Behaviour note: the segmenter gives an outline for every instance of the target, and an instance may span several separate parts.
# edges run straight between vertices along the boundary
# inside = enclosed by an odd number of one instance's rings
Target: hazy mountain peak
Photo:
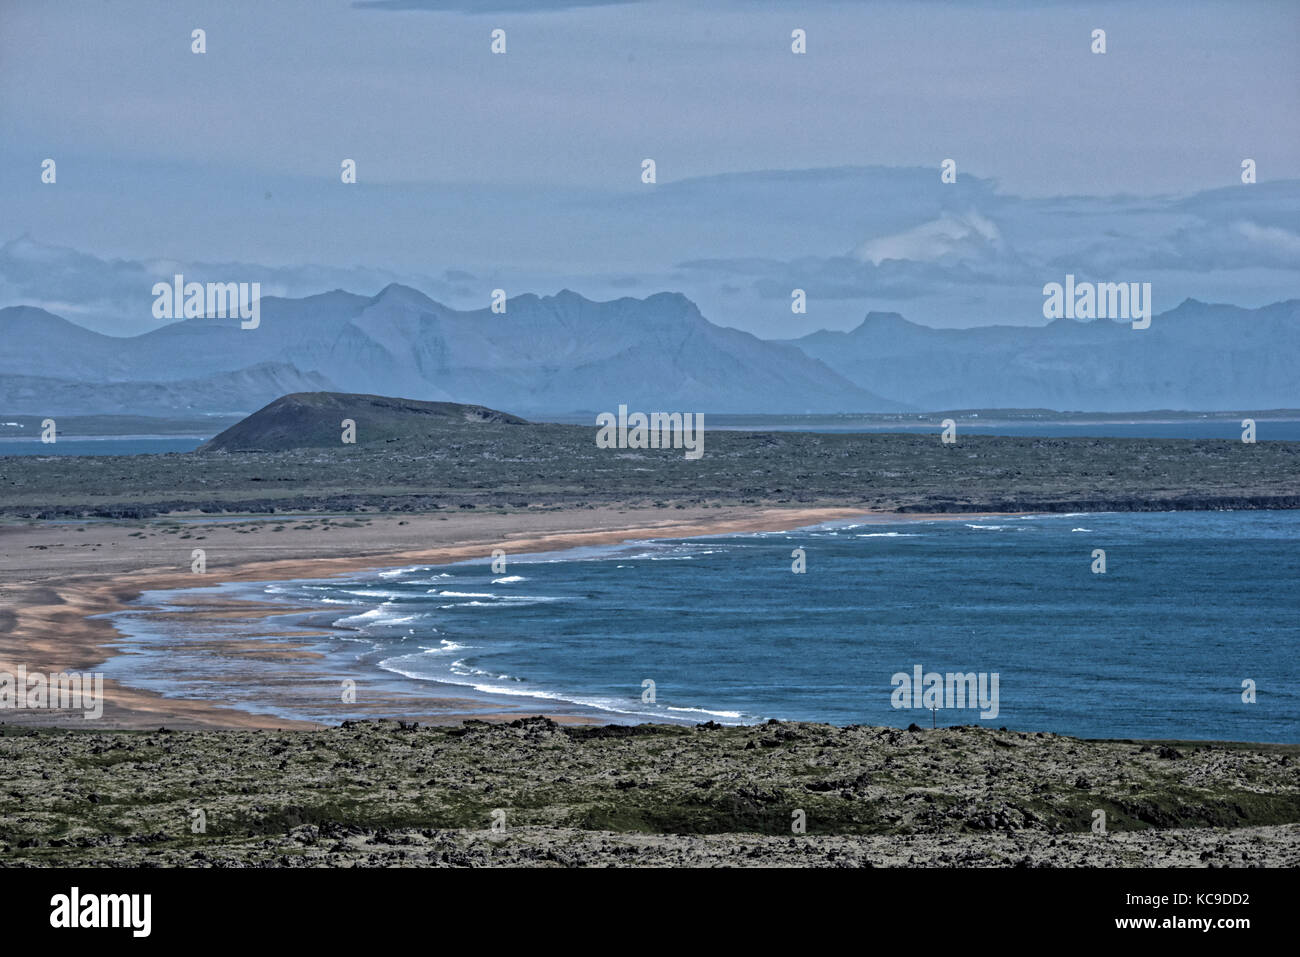
[[[896,312],[872,310],[851,332],[823,330],[780,343],[713,324],[686,295],[673,291],[596,303],[567,288],[543,299],[526,292],[510,298],[506,316],[450,310],[409,286],[393,283],[369,299],[338,290],[302,299],[266,298],[259,331],[244,331],[237,320],[190,319],[129,338],[104,337],[36,306],[0,308],[1,356],[0,411],[63,409],[104,413],[177,407],[228,411],[315,386],[359,393],[397,392],[423,401],[444,400],[515,409],[534,418],[581,409],[631,407],[737,413],[844,412],[926,409],[1034,407],[1120,411],[1161,408],[1234,409],[1300,406],[1291,358],[1300,329],[1296,299],[1253,310],[1190,300],[1155,317],[1150,332],[1132,331],[1127,322],[1062,320],[1036,327],[992,326],[938,330],[911,322]]]
[[[1300,389],[1290,363],[1300,331],[1295,308],[1281,303],[1254,309],[1189,300],[1154,316],[1150,330],[1134,330],[1129,320],[1059,318],[1039,327],[987,326],[935,331],[888,313],[872,313],[850,334],[816,332],[793,343],[860,387],[922,409],[986,408],[1042,408],[1099,411],[1251,409],[1290,408],[1300,404]]]
[[[911,325],[916,325],[907,321],[900,313],[892,311],[883,311],[871,310],[866,315],[863,323],[871,321],[896,321],[907,322]]]
[[[652,294],[643,300],[646,304],[653,303],[673,306],[698,313],[698,306],[682,292],[665,291]]]
[[[392,281],[377,294],[368,301],[373,304],[395,305],[409,305],[421,308],[438,308],[438,304],[422,292],[412,287]]]
[[[911,322],[898,313],[890,311],[873,311],[868,312],[861,323],[848,333],[853,336],[877,333],[883,328],[888,327],[915,329],[922,329],[927,328]]]
[[[585,303],[593,301],[566,287],[560,290],[552,297],[546,297],[559,301],[571,301]]]
[[[0,307],[0,319],[14,320],[21,319],[31,319],[41,317],[47,317],[51,320],[63,322],[67,321],[40,307],[29,305],[16,305],[14,306]]]
[[[79,325],[38,306],[26,305],[19,305],[0,308],[0,327],[7,336],[28,338],[39,335],[44,330],[54,334],[75,336],[84,338],[105,339],[109,338]],[[19,344],[11,341],[10,345],[15,347]]]
[[[372,297],[363,296],[341,288],[336,288],[329,291],[307,296],[296,301],[306,304],[314,304],[333,303],[342,304],[350,302],[360,304],[372,301]],[[288,297],[264,297],[264,301],[271,298],[283,299],[287,301],[293,301]]]

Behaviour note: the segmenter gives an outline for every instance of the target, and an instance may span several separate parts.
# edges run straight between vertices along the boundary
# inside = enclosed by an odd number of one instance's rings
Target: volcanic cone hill
[[[528,424],[525,419],[481,406],[444,402],[431,402],[371,395],[328,392],[311,392],[283,396],[219,434],[198,448],[200,452],[276,451],[298,448],[335,447],[341,446],[345,419],[355,423],[355,440],[357,445],[426,439],[449,427],[475,423],[514,425]]]

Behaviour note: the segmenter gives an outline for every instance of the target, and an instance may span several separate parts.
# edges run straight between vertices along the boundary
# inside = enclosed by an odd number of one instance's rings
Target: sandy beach
[[[864,516],[862,508],[606,508],[441,515],[353,515],[332,519],[282,516],[214,520],[91,522],[0,525],[0,671],[14,673],[21,664],[29,672],[91,672],[114,653],[111,644],[121,637],[103,615],[122,610],[144,591],[211,586],[226,582],[315,578],[409,564],[441,564],[490,555],[493,548],[519,554],[648,539],[791,529],[830,521],[852,519],[898,520],[905,517],[883,512]],[[314,725],[219,706],[214,702],[162,696],[105,679],[103,718],[88,722],[79,711],[5,710],[0,719],[6,723],[110,728],[306,728]],[[430,698],[424,722],[453,723],[469,717],[487,719],[519,717],[492,713],[471,698]],[[256,603],[204,600],[203,615],[264,617],[267,608]],[[213,647],[213,654],[260,654],[255,641]],[[206,572],[200,575],[189,569],[194,547],[206,552]],[[285,658],[287,694],[292,686],[292,652],[274,651]],[[581,715],[556,714],[557,722],[584,723],[595,720]],[[379,717],[386,702],[373,701],[370,706]]]

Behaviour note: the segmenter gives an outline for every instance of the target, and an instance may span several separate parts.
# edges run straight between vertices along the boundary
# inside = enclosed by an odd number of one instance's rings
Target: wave
[[[429,566],[410,566],[410,567],[394,569],[379,572],[377,577],[384,578],[392,578],[415,572],[427,570]]]
[[[648,710],[631,708],[627,700],[615,698],[565,694],[534,688],[518,687],[527,679],[501,674],[492,679],[492,672],[468,666],[462,661],[453,662],[450,676],[417,676],[423,679],[472,688],[481,693],[563,702],[615,714],[662,719],[667,716],[664,712],[697,713],[740,723],[745,719],[762,720],[754,716],[747,716],[739,712],[717,711],[699,708],[667,707],[661,710]],[[489,681],[511,681],[513,685],[494,684]]]
[[[438,605],[439,609],[451,609],[471,607],[492,607],[497,608],[520,607],[537,604],[544,604],[565,601],[566,598],[554,596],[492,596],[495,600],[486,601],[480,600],[475,600]]]
[[[407,615],[395,614],[381,606],[364,612],[336,619],[333,624],[340,627],[377,624],[389,625],[407,623],[417,619],[420,615]]]
[[[704,714],[713,716],[740,720],[743,716],[742,712],[726,711],[718,711],[701,708],[683,707],[666,706],[667,710],[672,712],[695,713]]]
[[[376,663],[378,668],[415,680],[441,680],[425,672],[399,667],[400,663],[416,660],[427,655],[444,655],[467,649],[471,647],[446,639],[442,639],[438,647],[422,649],[418,654],[404,654],[380,660]]]

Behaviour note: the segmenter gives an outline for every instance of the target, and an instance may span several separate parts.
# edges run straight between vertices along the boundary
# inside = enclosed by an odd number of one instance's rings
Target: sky
[[[269,290],[296,296],[339,286],[364,294],[402,280],[459,309],[484,306],[493,288],[548,294],[567,287],[595,299],[676,290],[692,297],[711,320],[775,338],[856,325],[869,310],[895,311],[927,325],[1041,324],[1041,286],[1070,272],[1102,281],[1153,281],[1157,312],[1190,297],[1254,306],[1300,295],[1300,7],[1296,2],[1169,3],[849,2],[583,3],[457,0],[219,2],[7,0],[0,7],[0,304],[36,303],[100,331],[127,335],[151,328],[149,286],[175,267],[212,281],[261,280]],[[791,314],[790,290],[807,289],[808,314]],[[1258,183],[1241,183],[1242,159],[1255,160]],[[356,160],[357,183],[340,182],[342,160]],[[506,30],[506,54],[490,52],[492,30]],[[807,53],[791,52],[793,29],[807,31]],[[940,163],[954,159],[958,181],[941,183]],[[1106,53],[1091,53],[1093,29],[1106,30]],[[643,159],[655,159],[657,183],[641,182]],[[57,161],[56,183],[41,182],[43,159]],[[191,52],[193,29],[206,31],[206,53]]]

